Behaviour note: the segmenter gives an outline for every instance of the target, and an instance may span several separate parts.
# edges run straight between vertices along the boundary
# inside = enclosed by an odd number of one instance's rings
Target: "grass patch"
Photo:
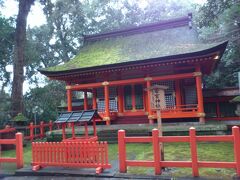
[[[201,161],[224,161],[229,162],[234,161],[233,147],[232,143],[219,142],[221,143],[198,143],[198,159]],[[165,160],[170,161],[186,161],[191,160],[189,143],[164,143],[164,156]],[[127,159],[132,160],[153,160],[152,145],[145,143],[139,143],[137,144],[127,144]],[[200,170],[200,175],[204,177],[220,177],[223,179],[228,179],[232,177],[235,173],[235,169],[202,168]],[[163,173],[163,175],[175,177],[183,177],[192,176],[192,172],[190,168],[167,168]],[[154,174],[154,168],[134,167],[128,167],[128,173],[135,174]],[[26,147],[24,147],[24,160],[25,166],[30,166],[31,162],[31,143],[27,143]],[[109,144],[109,160],[118,160],[118,148],[117,144]],[[3,151],[2,154],[3,157],[15,157],[15,150],[11,150],[7,151]],[[0,169],[6,169],[6,172],[10,171],[14,171],[16,167],[8,164],[2,164]]]

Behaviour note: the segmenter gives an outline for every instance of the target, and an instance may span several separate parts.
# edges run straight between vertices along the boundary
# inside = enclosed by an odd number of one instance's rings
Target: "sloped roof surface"
[[[87,122],[92,121],[94,117],[101,118],[98,114],[96,110],[84,110],[86,111],[82,110],[84,111],[79,111],[63,112],[61,113],[58,118],[55,122],[56,123],[79,122]]]
[[[135,28],[134,31],[129,30],[121,33],[112,33],[112,36],[110,33],[97,36],[91,36],[85,37],[84,46],[80,50],[79,54],[74,58],[65,64],[52,67],[42,70],[43,71],[51,72],[66,71],[84,68],[88,68],[98,66],[108,65],[120,63],[124,63],[144,60],[148,59],[164,57],[189,53],[206,50],[214,47],[220,44],[203,44],[198,40],[196,31],[188,26],[189,21],[190,23],[189,17],[185,17],[178,20],[173,20],[168,24],[172,23],[172,27],[168,25],[163,26],[164,22],[159,23],[151,26],[150,30],[149,28],[150,26],[140,27],[138,32],[138,28]]]

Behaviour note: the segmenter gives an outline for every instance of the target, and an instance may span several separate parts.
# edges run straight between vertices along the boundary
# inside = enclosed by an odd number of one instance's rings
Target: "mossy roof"
[[[172,27],[174,28],[156,29],[145,32],[144,31],[135,33],[124,34],[116,36],[109,36],[101,38],[92,39],[90,38],[86,38],[83,46],[80,50],[78,55],[71,60],[62,65],[59,65],[40,70],[40,72],[44,73],[53,72],[62,72],[66,71],[86,68],[90,68],[98,66],[111,65],[116,65],[120,63],[124,63],[140,61],[148,59],[157,58],[167,57],[171,56],[197,52],[206,50],[215,47],[221,43],[208,44],[199,42],[196,32],[194,28],[189,28],[189,26],[185,24],[184,26]]]
[[[231,102],[236,103],[240,103],[240,95],[238,96],[237,96],[231,100]]]

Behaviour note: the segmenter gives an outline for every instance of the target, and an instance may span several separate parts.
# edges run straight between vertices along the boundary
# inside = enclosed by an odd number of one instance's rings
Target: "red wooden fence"
[[[45,137],[45,133],[47,128],[50,131],[52,131],[53,127],[53,125],[52,121],[49,121],[49,123],[44,123],[42,120],[39,125],[34,125],[33,123],[29,123],[31,124],[24,129],[29,130],[29,133],[25,133],[24,139],[33,141],[36,138],[41,138]],[[39,131],[35,134],[35,129]]]
[[[23,134],[21,133],[16,133],[16,138],[14,139],[0,139],[0,145],[5,144],[12,144],[16,145],[16,157],[14,158],[4,157],[0,157],[0,163],[6,162],[7,163],[16,163],[17,167],[18,168],[22,168],[24,164],[23,159]]]
[[[96,168],[96,173],[99,174],[102,170],[108,168],[112,168],[108,161],[108,146],[107,142],[32,142],[32,160],[33,170],[37,170],[41,167],[50,166],[73,167]]]
[[[119,167],[121,173],[127,173],[127,166],[132,166],[155,167],[155,175],[161,174],[162,167],[185,167],[192,168],[192,176],[199,176],[199,168],[232,168],[236,169],[237,174],[240,178],[240,135],[239,128],[235,126],[232,129],[232,135],[212,136],[196,136],[196,131],[193,127],[189,129],[189,136],[159,136],[159,132],[156,128],[152,130],[152,137],[125,137],[125,130],[118,130],[118,138],[119,160]],[[223,162],[201,161],[198,160],[197,149],[197,142],[233,142],[234,146],[234,155],[235,159],[234,162]],[[191,161],[161,161],[161,151],[159,143],[163,143],[170,142],[190,142]],[[145,142],[152,143],[154,160],[153,161],[137,160],[126,160],[126,143],[147,143]]]

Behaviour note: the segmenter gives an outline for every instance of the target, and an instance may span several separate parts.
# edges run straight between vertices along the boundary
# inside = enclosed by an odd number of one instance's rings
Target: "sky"
[[[42,5],[38,2],[34,2],[36,3],[31,7],[31,10],[28,16],[27,23],[29,28],[30,27],[39,26],[45,23],[46,21],[45,15],[43,13],[42,9],[43,9]],[[7,17],[14,16],[16,16],[18,12],[18,2],[15,0],[6,0],[4,5],[5,6],[0,9],[1,14]],[[33,85],[31,86],[28,81],[24,81],[23,88],[23,93],[25,94],[29,89],[34,87]],[[149,0],[138,0],[140,7],[145,8]],[[44,86],[44,77],[40,75],[39,77],[39,75],[40,73],[37,74],[38,78],[41,77],[43,78],[39,79],[42,83],[39,82],[39,86]],[[192,0],[192,3],[203,4],[207,1],[205,0]],[[12,66],[8,66],[7,69],[10,72],[12,72],[13,67]],[[128,0],[131,1],[133,0]]]

